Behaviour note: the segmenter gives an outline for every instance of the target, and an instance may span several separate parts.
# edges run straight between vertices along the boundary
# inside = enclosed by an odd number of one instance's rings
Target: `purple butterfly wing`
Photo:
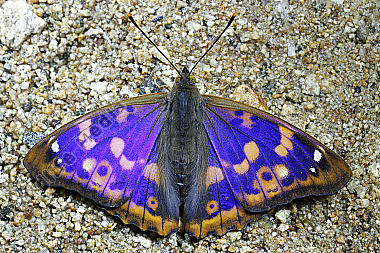
[[[86,115],[64,126],[42,140],[28,153],[24,161],[25,166],[36,179],[42,183],[51,186],[58,186],[73,190],[103,206],[109,212],[122,218],[124,222],[137,225],[144,230],[148,229],[166,235],[176,230],[177,224],[177,219],[169,216],[160,205],[156,197],[158,175],[160,172],[156,162],[157,156],[155,150],[157,137],[159,136],[165,115],[164,104],[165,94],[161,93],[129,99],[100,109]]]
[[[122,206],[112,209],[106,210],[110,213],[119,217],[127,224],[133,224],[139,227],[143,230],[149,230],[154,231],[161,235],[165,236],[178,230],[178,217],[176,217],[169,215],[165,199],[159,196],[159,188],[162,178],[160,175],[163,171],[158,165],[157,143],[155,143],[153,148],[146,163],[143,173],[135,183],[133,191],[130,195],[131,196]],[[174,209],[179,207],[177,205]]]
[[[209,149],[208,166],[205,170],[205,182],[199,184],[206,188],[206,190],[194,209],[198,210],[192,219],[185,222],[185,230],[191,235],[198,238],[202,238],[210,234],[215,234],[222,235],[229,231],[242,229],[243,226],[248,222],[252,220],[257,220],[262,214],[249,213],[242,207],[234,193],[228,176],[222,165],[214,145],[209,141]],[[192,213],[195,211],[186,209],[185,212]]]
[[[278,205],[288,203],[293,199],[313,195],[327,195],[335,193],[347,183],[351,176],[351,171],[346,164],[338,155],[316,140],[295,127],[269,114],[237,102],[212,96],[204,96],[204,124],[209,142],[210,152],[209,167],[207,168],[206,199],[200,208],[205,210],[203,217],[199,217],[189,222],[188,230],[199,238],[211,233],[222,234],[233,228],[241,228],[245,222],[259,217],[258,212],[265,212]],[[216,212],[210,214],[211,209]]]

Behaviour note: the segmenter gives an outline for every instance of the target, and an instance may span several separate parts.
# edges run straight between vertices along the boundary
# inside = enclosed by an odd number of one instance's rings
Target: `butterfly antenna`
[[[135,21],[130,13],[127,13],[127,15],[130,20],[135,26],[148,40],[159,52],[169,63],[179,74],[181,76],[182,76],[181,73],[175,66],[168,58],[158,47],[146,34],[138,25]],[[184,78],[183,76],[182,78]]]
[[[235,12],[230,19],[228,23],[224,29],[214,41],[212,44],[202,56],[191,69],[188,75],[187,74],[187,78],[189,77],[191,73],[198,64],[207,54],[213,47],[224,33],[227,30],[234,20],[237,14],[236,12]]]

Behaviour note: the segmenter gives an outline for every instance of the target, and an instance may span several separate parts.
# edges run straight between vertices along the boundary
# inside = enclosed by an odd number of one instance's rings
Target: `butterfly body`
[[[326,195],[335,193],[347,183],[352,172],[340,157],[321,143],[295,127],[269,114],[249,106],[219,97],[200,95],[185,67],[170,93],[151,94],[125,100],[90,113],[67,124],[43,139],[29,152],[24,161],[25,166],[38,181],[49,186],[58,186],[73,190],[93,200],[112,214],[121,218],[125,223],[136,225],[142,229],[155,231],[161,235],[167,235],[178,230],[180,224],[185,231],[198,238],[211,234],[223,234],[230,230],[241,229],[248,221],[257,219],[260,215],[278,205],[288,203],[293,199],[311,195]]]
[[[167,104],[167,112],[161,133],[158,139],[158,159],[160,168],[166,168],[161,175],[159,187],[159,195],[166,195],[161,198],[168,201],[167,206],[174,206],[177,208],[170,214],[177,220],[179,210],[185,208],[187,211],[187,219],[191,219],[197,209],[194,205],[200,201],[199,198],[203,195],[200,190],[205,188],[200,185],[204,184],[205,174],[208,162],[208,150],[205,145],[207,141],[203,126],[202,105],[202,99],[195,85],[190,80],[182,77],[168,95]],[[189,73],[185,67],[182,72],[182,76],[186,77]],[[174,199],[177,203],[175,206],[170,201]]]

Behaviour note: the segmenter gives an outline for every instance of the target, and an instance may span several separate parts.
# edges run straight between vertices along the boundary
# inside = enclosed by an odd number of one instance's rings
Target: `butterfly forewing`
[[[229,182],[229,186],[240,203],[245,209],[255,212],[266,211],[278,205],[290,202],[293,199],[311,195],[326,195],[334,193],[344,186],[348,181],[352,172],[341,158],[325,146],[295,127],[271,115],[251,107],[226,99],[210,96],[204,96],[205,126],[211,142],[216,152],[223,171]]]
[[[154,207],[160,204],[154,199],[156,188],[155,181],[159,172],[154,160],[155,156],[155,143],[160,132],[165,115],[164,100],[167,94],[154,94],[126,100],[100,109],[86,115],[64,126],[42,140],[29,152],[24,161],[25,166],[38,181],[50,186],[59,186],[76,191],[84,196],[92,199],[100,205],[106,207],[120,207],[109,212],[121,216],[128,223],[151,224],[141,228],[163,231],[162,221],[171,219]],[[168,233],[172,230],[165,228]]]

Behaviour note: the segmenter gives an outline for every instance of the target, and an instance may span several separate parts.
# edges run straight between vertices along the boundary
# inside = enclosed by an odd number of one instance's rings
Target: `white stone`
[[[0,174],[0,184],[1,184],[9,180],[9,176],[6,174]]]
[[[106,228],[107,227],[109,226],[109,222],[105,220],[104,219],[101,223],[101,226]]]
[[[74,224],[74,230],[76,231],[80,231],[82,229],[81,226],[80,222],[76,221]]]
[[[135,241],[140,243],[144,248],[150,248],[152,244],[152,242],[146,238],[141,236],[140,236],[136,238]]]
[[[60,232],[54,232],[53,231],[52,236],[57,238],[62,236],[62,233]]]
[[[202,25],[196,22],[192,21],[191,21],[187,23],[187,28],[188,26],[189,30],[193,30],[197,31],[201,30],[202,26]]]
[[[57,51],[58,45],[58,41],[54,39],[52,39],[49,44],[49,49],[53,51]]]
[[[296,54],[295,52],[296,48],[294,44],[294,43],[289,42],[287,43],[288,51],[288,56],[291,57],[295,56]]]
[[[283,223],[281,224],[277,227],[277,230],[281,231],[282,232],[283,232],[289,229],[289,225]]]
[[[232,232],[228,233],[228,237],[229,236],[231,242],[234,242],[241,238],[242,235],[241,232],[237,231],[238,232]]]
[[[94,91],[99,94],[104,94],[106,92],[108,83],[105,81],[101,81],[103,82],[93,82],[91,85],[91,90]]]
[[[371,174],[374,177],[378,177],[380,174],[380,164],[379,162],[377,163],[372,164],[368,167],[368,171],[370,175]]]
[[[83,213],[82,214],[86,212],[86,209],[84,207],[80,206],[81,207],[78,207],[76,211],[79,213]]]
[[[8,153],[4,153],[2,157],[2,159],[5,163],[6,164],[13,164],[17,163],[18,159],[18,157],[12,154]]]
[[[46,26],[46,22],[35,14],[32,7],[23,0],[11,0],[3,3],[2,7],[0,9],[0,40],[5,44],[10,47],[14,48],[18,48],[27,37],[32,34],[41,32],[44,27]]]
[[[359,202],[362,207],[364,208],[368,208],[370,204],[369,200],[367,199],[361,199]]]
[[[101,34],[103,34],[103,30],[100,28],[91,28],[87,31],[86,31],[85,35],[88,36],[95,36]]]
[[[336,3],[337,4],[342,5],[344,2],[344,0],[331,0],[331,1]]]
[[[309,95],[319,95],[320,93],[320,85],[315,74],[309,74],[305,79],[305,86],[304,93],[308,94]]]
[[[252,248],[251,248],[248,246],[244,245],[240,247],[240,252],[242,253],[253,252]]]
[[[78,213],[71,213],[71,215],[72,221],[77,222],[81,220],[82,218],[82,214]],[[76,223],[75,226],[77,225]]]
[[[291,213],[290,210],[281,210],[277,212],[276,212],[275,216],[280,222],[285,223],[288,221],[290,214]]]
[[[20,84],[20,88],[23,90],[25,90],[29,88],[29,82],[23,82]]]

